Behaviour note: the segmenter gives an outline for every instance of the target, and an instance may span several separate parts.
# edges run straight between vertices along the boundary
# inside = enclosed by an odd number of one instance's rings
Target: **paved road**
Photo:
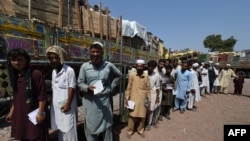
[[[146,139],[142,139],[136,132],[129,141],[159,141],[163,140],[174,141],[179,141],[185,139],[185,141],[216,141],[223,140],[223,124],[246,124],[250,125],[250,108],[245,108],[250,106],[250,79],[246,79],[243,90],[243,96],[238,96],[230,94],[226,95],[222,94],[215,95],[215,94],[203,97],[201,102],[197,103],[198,108],[198,112],[186,111],[183,115],[178,112],[171,113],[171,120],[165,119],[158,124],[159,128],[151,128],[151,130],[146,132]],[[114,135],[114,141],[125,141],[130,139],[126,139],[126,123],[117,122],[117,116],[115,116]],[[0,122],[0,141],[6,141],[10,140],[10,126],[2,120]],[[79,107],[78,118],[78,131],[79,141],[85,141],[84,133],[83,128],[83,116],[82,107]],[[114,97],[114,107],[115,113],[119,113],[119,95]],[[50,141],[57,141],[55,132],[50,131]],[[233,85],[230,86],[230,92],[234,91],[233,90]]]

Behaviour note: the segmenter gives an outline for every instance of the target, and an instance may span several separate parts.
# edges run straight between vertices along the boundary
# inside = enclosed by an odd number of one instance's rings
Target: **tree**
[[[232,36],[229,38],[225,40],[222,40],[221,35],[219,34],[215,35],[211,35],[207,36],[203,42],[204,46],[204,47],[209,49],[209,51],[214,52],[214,51],[225,52],[229,52],[235,50],[233,49],[235,44],[236,44],[237,40]]]

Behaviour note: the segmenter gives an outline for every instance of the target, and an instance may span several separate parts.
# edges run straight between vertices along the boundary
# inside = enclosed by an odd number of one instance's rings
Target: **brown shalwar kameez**
[[[134,110],[133,110],[129,112],[128,127],[128,134],[131,134],[135,131],[133,131],[136,120],[137,121],[139,122],[139,126],[138,126],[137,130],[141,135],[144,131],[144,125],[147,109],[144,102],[146,98],[148,98],[150,102],[151,95],[150,97],[150,82],[148,74],[145,73],[141,76],[137,76],[137,75],[136,71],[135,73],[132,73],[129,77],[127,88],[125,94],[126,92],[126,98],[127,100],[131,100],[135,102],[135,105]]]
[[[46,141],[48,136],[48,132],[47,123],[44,119],[43,123],[35,125],[28,119],[28,113],[29,113],[38,108],[39,102],[41,100],[45,100],[46,98],[46,92],[45,81],[41,78],[43,77],[41,72],[36,70],[34,70],[32,74],[32,93],[34,97],[32,101],[28,103],[26,101],[26,81],[24,75],[20,76],[17,80],[17,91],[13,96],[13,101],[14,109],[12,117],[11,125],[11,137],[13,137],[17,140],[29,140],[42,141]]]

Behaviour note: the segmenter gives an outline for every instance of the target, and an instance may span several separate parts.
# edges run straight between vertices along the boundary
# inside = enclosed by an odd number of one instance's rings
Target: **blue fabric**
[[[175,98],[175,105],[174,109],[186,110],[187,104],[187,97],[186,97],[183,99]]]
[[[192,81],[192,75],[190,71],[188,70],[187,69],[184,73],[180,70],[177,70],[176,73],[176,88],[177,92],[176,94],[176,98],[183,99],[185,99],[186,92],[188,91],[190,92]]]

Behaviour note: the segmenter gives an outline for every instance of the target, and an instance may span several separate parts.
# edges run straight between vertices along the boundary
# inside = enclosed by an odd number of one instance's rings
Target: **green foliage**
[[[235,43],[236,45],[237,40],[232,36],[229,38],[225,40],[222,40],[221,36],[220,34],[214,35],[215,34],[207,36],[203,42],[204,46],[204,47],[210,49],[208,50],[212,52],[216,51],[223,52],[227,52],[234,51],[234,48],[233,50]]]

